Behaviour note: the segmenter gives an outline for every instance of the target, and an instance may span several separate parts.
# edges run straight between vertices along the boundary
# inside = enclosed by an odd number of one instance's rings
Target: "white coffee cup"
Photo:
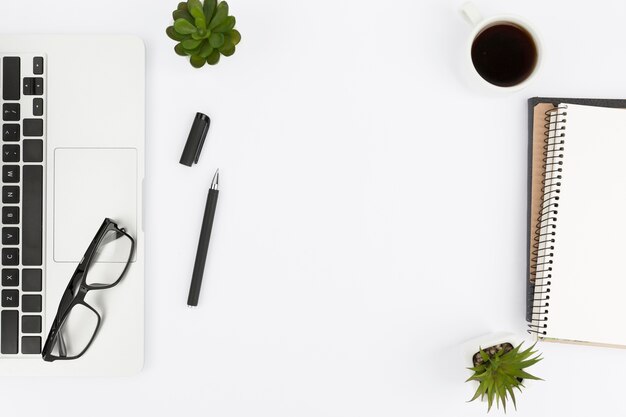
[[[498,15],[484,19],[475,5],[471,2],[467,2],[461,7],[460,12],[465,19],[473,28],[465,50],[465,60],[474,80],[480,85],[494,91],[512,92],[520,90],[527,86],[535,77],[539,70],[541,65],[543,52],[541,43],[537,33],[525,20],[513,15]],[[517,84],[510,86],[501,86],[491,83],[482,77],[475,68],[472,58],[472,47],[475,40],[484,30],[499,24],[508,24],[521,28],[530,35],[535,45],[537,56],[535,65],[532,71],[524,80]]]

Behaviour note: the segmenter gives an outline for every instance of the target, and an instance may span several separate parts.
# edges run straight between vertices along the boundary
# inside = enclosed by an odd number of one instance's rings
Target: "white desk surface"
[[[195,70],[173,52],[174,43],[163,34],[178,0],[0,2],[0,29],[7,33],[133,33],[144,38],[147,46],[146,367],[138,376],[118,379],[18,378],[0,380],[1,414],[62,416],[193,415],[231,417],[485,415],[486,404],[469,403],[457,347],[460,341],[497,329],[524,333],[527,141],[526,98],[537,95],[626,98],[625,1],[607,1],[600,7],[591,2],[476,0],[485,15],[508,12],[526,17],[542,35],[545,51],[544,67],[536,80],[523,92],[493,97],[467,87],[462,76],[463,50],[470,30],[457,12],[460,0],[423,0],[310,2],[299,0],[230,0],[243,39],[235,55],[213,68]],[[625,414],[626,351],[543,343],[544,360],[534,370],[547,381],[533,384],[519,399],[518,416]],[[199,309],[190,311],[185,304],[206,194],[214,170],[219,165],[222,188]],[[191,169],[177,164],[194,112],[203,110],[214,120],[199,164]]]

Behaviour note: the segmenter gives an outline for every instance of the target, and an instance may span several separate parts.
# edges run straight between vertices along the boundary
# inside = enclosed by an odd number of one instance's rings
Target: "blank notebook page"
[[[626,346],[626,110],[567,104],[565,147],[563,153],[563,167],[553,261],[546,337],[576,341]]]

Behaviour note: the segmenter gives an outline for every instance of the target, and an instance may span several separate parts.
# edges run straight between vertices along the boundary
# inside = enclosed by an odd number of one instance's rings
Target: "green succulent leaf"
[[[182,44],[185,49],[189,51],[194,50],[202,43],[202,40],[190,39],[188,39],[184,41],[183,40]]]
[[[187,56],[188,54],[183,47],[182,43],[179,43],[174,47],[175,53],[181,56]]]
[[[215,14],[212,19],[209,25],[209,29],[212,30],[216,27],[222,24],[228,16],[228,12],[229,8],[226,1],[222,1],[217,5]]]
[[[541,380],[541,379],[530,374],[522,370],[517,370],[513,375],[519,378],[531,380]]]
[[[538,357],[535,358],[520,362],[519,365],[520,368],[526,368],[535,364],[543,359],[544,358]]]
[[[192,66],[196,68],[200,68],[205,65],[206,61],[206,59],[197,55],[192,55],[190,59],[190,62]]]
[[[223,22],[213,28],[213,31],[218,32],[225,33],[231,31],[234,27],[236,23],[236,20],[234,16],[227,16]]]
[[[210,65],[215,65],[219,62],[220,58],[220,53],[218,50],[214,50],[206,59],[206,62]]]
[[[216,8],[217,4],[217,0],[204,0],[203,10],[204,12],[205,18],[207,22],[210,22],[212,18]]]
[[[230,44],[231,45],[227,48],[222,47],[219,50],[221,54],[228,57],[233,55],[235,52],[236,48],[234,45]]]
[[[206,59],[207,58],[213,53],[214,49],[210,44],[209,42],[205,42],[199,52],[199,56],[200,56]]]
[[[534,345],[520,352],[522,344],[518,346],[505,351],[504,345],[496,345],[483,350],[479,348],[479,354],[482,362],[473,367],[469,368],[473,373],[466,381],[476,381],[480,384],[470,401],[487,397],[488,412],[494,405],[498,408],[502,407],[506,413],[508,400],[512,401],[516,409],[516,398],[514,394],[514,388],[522,392],[523,380],[531,380],[541,379],[524,370],[534,365],[542,359],[534,349]],[[220,52],[225,55],[221,47]]]
[[[175,10],[172,14],[174,20],[183,19],[187,21],[192,24],[194,23],[194,19],[193,18],[189,13],[188,11],[184,10]]]
[[[214,48],[219,48],[223,45],[224,45],[225,38],[223,34],[221,33],[214,33],[210,36],[209,41],[210,45]]]
[[[207,27],[206,21],[203,15],[202,17],[196,18],[195,21],[196,26],[201,30],[206,31]]]
[[[206,43],[209,43],[205,40],[201,40],[199,45],[194,49],[188,51],[188,54],[191,55],[199,55],[200,51]]]
[[[229,35],[233,45],[238,45],[241,40],[241,35],[239,32],[239,31],[233,29],[230,33]]]
[[[169,26],[166,30],[166,34],[172,39],[176,41],[182,41],[189,38],[189,36],[187,35],[183,35],[176,32],[173,26]]]
[[[199,30],[195,33],[191,34],[191,38],[198,40],[202,40],[206,39],[210,36],[210,32],[207,31],[202,29],[197,29]],[[188,35],[184,35],[188,38],[190,36]]]
[[[203,18],[204,16],[202,4],[199,0],[188,0],[187,3],[187,8],[190,14],[195,18],[197,18],[201,14]]]
[[[469,401],[470,402],[475,400],[479,398],[482,398],[485,393],[487,388],[486,385],[487,384],[480,384],[474,395]]]
[[[223,45],[220,48],[220,50],[230,50],[233,46],[234,48],[234,44],[229,36],[225,36]]]
[[[188,11],[187,3],[185,2],[180,2],[177,7],[177,10],[181,10]]]
[[[493,386],[494,385],[493,382],[489,384],[488,383],[487,392],[488,408],[488,412],[490,411],[493,405],[493,401],[495,396],[495,390]]]
[[[517,410],[516,404],[516,400],[513,389],[511,387],[507,387],[507,391],[508,391],[512,401],[515,409]]]
[[[528,348],[517,355],[518,350],[519,352],[521,345],[519,346],[514,350],[516,353],[515,353],[518,357],[519,361],[524,360],[531,356],[531,355],[535,353],[535,352],[531,351],[534,349],[535,345],[534,343],[533,345]]]
[[[231,37],[225,37],[224,43],[223,44],[219,49],[220,53],[225,56],[230,56],[234,54],[235,50],[235,46],[230,38]]]
[[[502,404],[504,412],[506,413],[506,401],[508,400],[507,395],[507,393],[505,389],[502,385],[497,385],[496,390],[496,398],[497,396],[496,402],[499,397],[499,399],[501,404]]]
[[[198,0],[188,0],[187,5],[188,5],[189,13],[193,16],[195,25],[197,28],[206,30],[206,21],[203,10],[201,2]]]
[[[183,18],[180,18],[175,21],[174,26],[175,30],[179,33],[185,35],[190,34],[198,32],[197,31],[196,27],[191,23]]]

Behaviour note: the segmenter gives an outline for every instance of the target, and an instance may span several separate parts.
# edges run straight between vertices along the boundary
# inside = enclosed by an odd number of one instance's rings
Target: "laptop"
[[[138,372],[143,367],[144,335],[144,249],[142,187],[144,177],[145,49],[141,39],[130,36],[47,36],[1,35],[0,40],[0,106],[2,113],[2,221],[0,329],[0,375],[126,375]],[[105,218],[110,218],[135,239],[135,252],[127,273],[118,286],[102,291],[90,291],[88,302],[103,316],[99,332],[84,355],[74,360],[43,361],[41,351],[65,289],[76,267]]]

